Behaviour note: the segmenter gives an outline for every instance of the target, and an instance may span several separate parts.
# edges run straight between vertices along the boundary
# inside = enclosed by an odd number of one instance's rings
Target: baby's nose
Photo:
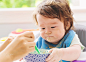
[[[51,34],[52,33],[51,30],[47,29],[46,29],[45,33],[47,34]]]

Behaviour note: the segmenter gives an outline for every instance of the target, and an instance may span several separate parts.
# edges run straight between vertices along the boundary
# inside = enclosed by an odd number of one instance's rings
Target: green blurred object
[[[0,0],[0,8],[22,8],[35,7],[39,4],[39,2],[43,1],[41,0]],[[71,4],[71,0],[67,0],[70,2]]]
[[[35,46],[35,50],[39,53],[37,54],[40,54],[40,52],[37,47],[38,46]]]
[[[71,2],[71,0],[67,0],[69,1],[70,4]]]
[[[23,32],[23,29],[20,29],[20,28],[15,31],[17,32]]]
[[[37,2],[42,0],[0,0],[0,8],[22,8],[31,7],[35,7]]]

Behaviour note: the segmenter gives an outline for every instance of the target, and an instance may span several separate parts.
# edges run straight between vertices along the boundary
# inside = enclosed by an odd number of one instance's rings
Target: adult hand
[[[5,55],[11,59],[8,60],[13,61],[19,59],[25,56],[29,53],[35,50],[35,44],[36,46],[35,42],[32,41],[34,41],[34,37],[33,32],[25,32],[21,34],[15,38],[13,40],[2,52],[6,53],[3,55]]]
[[[15,38],[11,36],[9,37],[8,37],[4,43],[0,46],[0,52],[4,50],[9,43],[11,43],[11,41]]]

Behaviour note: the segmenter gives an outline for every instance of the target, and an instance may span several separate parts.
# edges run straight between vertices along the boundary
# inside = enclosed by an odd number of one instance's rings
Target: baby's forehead
[[[50,23],[43,24],[45,23],[37,24],[40,26],[52,25],[57,25],[59,23],[55,22],[57,23],[53,22],[54,23],[50,22]]]

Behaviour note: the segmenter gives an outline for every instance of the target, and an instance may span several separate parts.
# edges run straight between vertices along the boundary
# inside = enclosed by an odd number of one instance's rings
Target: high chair
[[[78,34],[78,36],[82,44],[86,47],[86,26],[85,25],[75,24],[74,27],[75,32],[76,30],[76,34]]]

